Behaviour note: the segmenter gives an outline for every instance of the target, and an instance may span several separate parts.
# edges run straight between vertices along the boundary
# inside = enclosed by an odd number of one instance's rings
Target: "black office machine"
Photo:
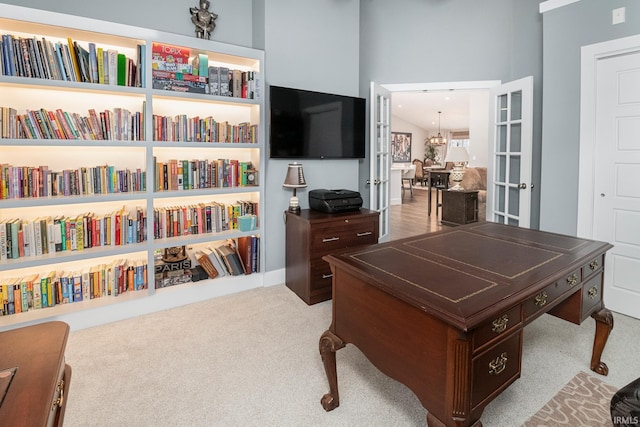
[[[345,189],[335,189],[331,190],[323,189],[316,189],[309,192],[309,205],[311,209],[327,213],[334,213],[359,210],[362,206],[363,201],[359,192]]]

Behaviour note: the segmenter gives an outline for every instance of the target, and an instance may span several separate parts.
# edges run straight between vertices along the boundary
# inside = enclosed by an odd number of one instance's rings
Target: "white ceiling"
[[[392,114],[408,122],[426,130],[433,130],[438,131],[438,111],[441,111],[441,128],[443,132],[448,130],[452,131],[467,130],[469,126],[469,107],[472,90],[438,90],[432,91],[392,92],[391,96],[392,108]]]

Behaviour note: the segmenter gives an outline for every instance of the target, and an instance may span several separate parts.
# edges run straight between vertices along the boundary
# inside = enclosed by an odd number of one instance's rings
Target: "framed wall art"
[[[391,146],[392,162],[397,163],[407,162],[411,162],[411,152],[412,134],[404,132],[391,132]]]

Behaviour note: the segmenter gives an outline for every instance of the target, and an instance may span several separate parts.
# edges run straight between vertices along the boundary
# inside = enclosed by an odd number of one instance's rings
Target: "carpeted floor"
[[[403,385],[381,374],[354,345],[348,345],[337,353],[340,406],[331,412],[322,410],[320,399],[329,388],[318,350],[318,338],[329,326],[331,319],[331,300],[309,307],[283,285],[256,289],[127,320],[71,332],[65,357],[73,370],[64,427],[107,426],[161,427],[166,426],[425,426],[426,412],[414,394]],[[579,372],[588,371],[595,324],[590,318],[578,327],[551,316],[542,316],[524,329],[522,376],[486,407],[482,419],[484,427],[510,427],[522,425]],[[640,342],[637,338],[640,320],[614,314],[615,324],[603,356],[611,372],[602,380],[620,389],[638,376]]]
[[[610,411],[610,404],[612,396],[616,393],[617,389],[607,384],[598,378],[584,372],[580,372],[566,385],[540,410],[523,424],[523,427],[564,427],[587,426],[612,426]]]

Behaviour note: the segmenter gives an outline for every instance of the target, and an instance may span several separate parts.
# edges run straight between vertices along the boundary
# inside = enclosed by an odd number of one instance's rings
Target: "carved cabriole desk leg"
[[[336,351],[344,347],[345,343],[338,337],[329,330],[327,330],[322,335],[319,342],[319,349],[329,384],[330,391],[322,397],[321,404],[326,411],[330,411],[339,406],[339,401],[336,364]]]
[[[607,308],[602,308],[601,310],[592,314],[592,316],[596,322],[596,329],[591,364],[591,369],[595,372],[602,375],[608,375],[608,368],[606,364],[601,361],[601,356],[607,341],[610,333],[613,328],[614,324],[612,313]]]

